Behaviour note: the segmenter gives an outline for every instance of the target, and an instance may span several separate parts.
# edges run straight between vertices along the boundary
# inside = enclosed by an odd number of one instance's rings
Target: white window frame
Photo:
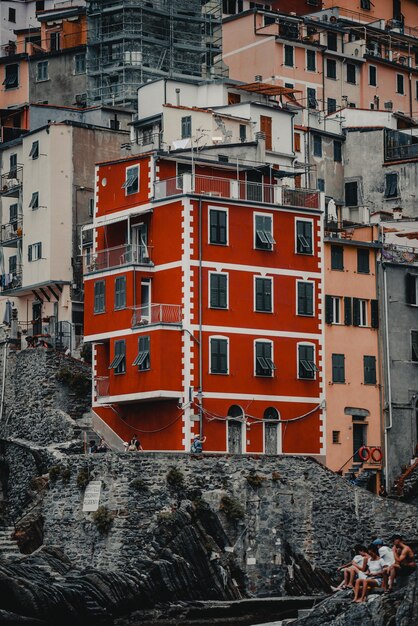
[[[274,286],[273,277],[259,274],[255,274],[253,277],[253,312],[258,313],[271,314],[275,312],[274,309]],[[256,309],[256,279],[266,279],[270,280],[271,286],[271,302],[272,306],[271,311],[260,311]]]
[[[367,312],[368,304],[368,300],[366,299],[359,299],[359,327],[367,327],[368,317],[368,310]]]
[[[299,255],[308,256],[314,256],[315,246],[314,220],[312,218],[298,217],[295,217],[294,224],[294,250],[295,254]],[[312,252],[309,253],[307,252],[302,253],[297,250],[297,222],[302,222],[300,221],[306,222],[310,222],[312,229]]]
[[[32,256],[30,262],[34,262],[42,259],[42,244],[41,242],[37,242],[28,246],[31,248],[31,254]]]
[[[49,61],[47,60],[43,60],[36,63],[36,82],[44,82],[49,80]],[[44,76],[40,78],[39,75],[39,69],[41,66],[46,68],[46,74],[45,78]]]
[[[221,271],[208,271],[208,308],[214,310],[220,311],[229,309],[229,272]],[[211,306],[211,275],[226,275],[226,308],[216,307]]]
[[[230,352],[229,337],[221,335],[211,335],[208,337],[209,343],[209,374],[221,376],[225,376],[230,374]],[[211,343],[212,339],[221,340],[227,340],[227,372],[225,373],[212,372],[212,358]]]
[[[144,315],[142,309],[146,306],[141,303],[141,320],[144,320],[151,324],[152,312],[152,283],[151,279],[143,278],[140,284],[140,289],[142,293],[142,286],[147,287],[149,296],[147,307],[147,311]]]
[[[342,323],[342,298],[339,296],[331,296],[332,302],[332,324],[337,325],[341,325]],[[339,322],[335,321],[337,308],[338,310],[338,314]]]
[[[137,191],[130,193],[128,193],[128,186],[124,186],[123,187],[125,191],[125,197],[135,195],[135,194],[140,192],[140,169],[139,164],[138,164],[126,167],[125,172],[125,178],[124,185],[125,185],[128,180],[128,172],[135,169],[137,170],[138,178],[138,187]]]
[[[296,368],[297,378],[298,380],[309,381],[313,381],[317,379],[317,370],[314,371],[314,377],[312,378],[301,378],[299,375],[299,346],[312,346],[314,350],[313,362],[315,363],[316,367],[318,367],[316,363],[316,344],[312,342],[306,341],[301,341],[296,344]]]
[[[256,250],[265,251],[269,252],[273,251],[276,244],[274,237],[274,213],[253,212],[253,249]],[[256,226],[256,217],[259,216],[264,218],[268,217],[271,221],[271,227],[270,234],[273,241],[271,244],[271,248],[261,248],[256,245],[257,241]]]
[[[406,95],[405,84],[405,77],[404,75],[400,73],[396,73],[396,93],[399,95]],[[401,76],[403,80],[403,91],[401,92],[398,91],[398,76]]]
[[[263,338],[258,338],[253,341],[253,373],[254,377],[259,378],[273,378],[275,370],[277,370],[277,366],[274,359],[274,343],[272,340]],[[271,360],[275,366],[272,370],[271,376],[264,375],[260,375],[256,373],[257,368],[256,365],[256,343],[266,343],[270,344],[271,348]]]
[[[311,318],[315,317],[316,307],[316,282],[313,280],[307,280],[300,279],[296,280],[296,293],[295,297],[296,301],[295,305],[296,315],[303,317]],[[298,308],[298,285],[301,283],[305,283],[312,284],[313,286],[313,311],[312,315],[304,313],[299,313]]]
[[[207,220],[207,243],[210,245],[220,246],[224,247],[229,245],[229,207],[221,207],[214,205],[208,205]],[[210,238],[210,210],[221,211],[226,212],[226,244],[218,243],[211,243]]]

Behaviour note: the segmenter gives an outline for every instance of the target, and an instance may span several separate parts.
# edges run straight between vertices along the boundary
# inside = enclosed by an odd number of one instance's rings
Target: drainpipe
[[[382,263],[384,295],[384,313],[385,323],[384,325],[386,348],[387,378],[387,393],[389,417],[389,424],[385,424],[385,480],[386,488],[388,488],[388,471],[389,467],[388,454],[388,433],[392,428],[393,424],[392,403],[391,381],[390,368],[389,332],[388,313],[388,305],[387,300],[388,296],[387,285],[387,277],[385,265]]]
[[[4,408],[5,392],[6,367],[7,355],[8,341],[7,338],[4,344],[3,359],[2,383],[1,395],[0,412],[0,422],[2,421]]]
[[[409,114],[412,119],[413,116],[413,112],[412,93],[412,74],[410,70],[408,74],[409,82],[409,102],[410,112]]]
[[[198,291],[199,307],[198,315],[199,317],[199,386],[198,390],[199,400],[199,413],[200,435],[203,438],[203,414],[202,407],[203,399],[202,395],[203,389],[203,382],[202,378],[203,374],[203,361],[202,338],[202,313],[203,309],[202,304],[202,291],[203,293],[202,284],[202,201],[199,197],[198,214],[198,232],[199,242],[198,246],[199,264],[199,270],[198,274],[199,278],[199,287]]]

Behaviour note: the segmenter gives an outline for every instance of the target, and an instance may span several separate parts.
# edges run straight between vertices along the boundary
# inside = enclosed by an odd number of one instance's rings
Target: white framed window
[[[299,217],[295,219],[295,253],[298,254],[313,255],[313,220],[308,218],[301,218]]]
[[[274,362],[274,348],[272,340],[260,339],[254,340],[254,376],[261,377],[273,377],[276,366]]]
[[[208,205],[208,243],[214,245],[221,245],[225,246],[228,245],[228,221],[229,213],[228,208],[221,208],[217,206]]]
[[[31,262],[39,260],[42,258],[42,244],[41,242],[37,242],[28,246],[28,261]]]
[[[359,326],[363,327],[367,326],[367,302],[369,301],[360,298],[359,303]]]
[[[209,372],[212,374],[221,374],[225,375],[229,374],[229,338],[225,336],[209,336]]]
[[[139,165],[135,165],[126,168],[125,175],[125,181],[122,187],[125,191],[125,195],[131,195],[139,192]]]
[[[341,312],[342,306],[342,301],[341,297],[339,297],[331,296],[331,304],[332,324],[341,324],[342,322],[342,314],[341,316],[342,310]]]
[[[272,250],[275,243],[273,235],[273,215],[265,213],[254,213],[254,248],[264,250]]]
[[[42,61],[37,62],[37,71],[36,78],[37,82],[45,81],[49,80],[49,62],[46,60]]]
[[[273,281],[272,277],[265,277],[256,275],[254,278],[254,311],[258,312],[273,313]]]
[[[316,365],[316,346],[312,343],[305,342],[297,344],[297,378],[304,380],[316,380],[316,372],[319,371]]]
[[[229,274],[224,272],[209,272],[208,277],[209,275],[208,286],[209,290],[208,299],[210,308],[221,309],[229,309],[228,285],[229,279]]]
[[[304,316],[314,316],[315,308],[315,281],[308,281],[296,280],[296,309],[297,315]]]

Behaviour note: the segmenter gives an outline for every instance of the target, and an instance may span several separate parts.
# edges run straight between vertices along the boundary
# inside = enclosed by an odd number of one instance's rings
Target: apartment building
[[[206,434],[206,451],[311,454],[323,459],[325,452],[325,423],[322,374],[322,327],[319,316],[322,309],[322,195],[314,190],[285,187],[265,174],[261,182],[252,182],[252,167],[223,160],[209,162],[204,152],[195,152],[192,160],[190,155],[146,153],[100,164],[96,176],[96,207],[94,221],[94,254],[85,258],[86,340],[93,342],[94,370],[93,408],[96,428],[118,447],[136,431],[145,450],[189,450],[195,434]]]
[[[2,316],[7,300],[17,309],[19,330],[24,348],[26,336],[49,334],[53,341],[60,337],[60,343],[71,349],[77,348],[83,334],[83,293],[81,265],[82,225],[91,222],[94,202],[94,166],[98,153],[109,158],[120,154],[120,145],[129,134],[125,131],[115,131],[71,121],[51,123],[1,146],[1,180],[0,189],[1,211],[0,246],[0,304]]]
[[[327,467],[343,473],[367,469],[371,475],[369,487],[378,490],[381,477],[381,452],[375,452],[375,459],[369,459],[365,465],[358,452],[362,446],[381,449],[382,443],[382,405],[379,348],[379,318],[377,272],[377,261],[380,248],[377,225],[337,229],[335,223],[330,221],[325,236],[324,250],[325,332],[325,366],[324,377],[327,405]]]

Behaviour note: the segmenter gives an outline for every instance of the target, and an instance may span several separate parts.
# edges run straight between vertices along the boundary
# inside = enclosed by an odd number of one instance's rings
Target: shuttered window
[[[412,353],[411,357],[412,361],[417,362],[418,362],[418,331],[416,330],[411,330],[411,353]]]
[[[298,220],[296,222],[296,250],[298,254],[313,254],[313,244],[312,221]]]
[[[105,281],[96,281],[94,285],[94,313],[101,313],[105,311]]]
[[[209,237],[210,244],[227,245],[227,212],[223,210],[210,209],[209,214],[209,223],[210,221],[209,230],[210,230]]]
[[[345,354],[332,354],[332,383],[345,383]]]
[[[367,274],[370,272],[369,261],[369,250],[360,248],[357,251],[357,272],[359,273],[363,273]]]
[[[256,376],[261,376],[272,377],[274,371],[276,367],[272,359],[272,343],[269,341],[255,341],[255,370]]]
[[[259,249],[272,250],[275,242],[273,235],[273,219],[271,215],[261,215],[257,214],[254,216],[255,238],[255,248]]]
[[[228,374],[228,343],[227,339],[219,338],[215,338],[211,337],[210,340],[210,372],[217,374]]]
[[[398,188],[398,175],[395,171],[395,173],[387,173],[385,176],[385,197],[390,198],[396,197],[399,195]]]
[[[331,245],[331,270],[344,270],[344,251],[342,246],[335,245]]]
[[[297,314],[300,315],[313,316],[314,312],[314,286],[313,282],[303,282],[299,281],[297,284]]]
[[[122,309],[126,307],[126,276],[120,276],[115,279],[115,293],[114,306],[115,310]]]
[[[210,307],[214,308],[227,309],[227,299],[228,275],[223,273],[211,273],[210,276]]]
[[[363,356],[364,370],[364,384],[376,384],[377,380],[376,375],[376,356]]]
[[[139,371],[145,371],[150,369],[150,336],[140,336],[138,342],[138,354],[133,363],[133,366],[137,366]]]
[[[305,344],[298,344],[298,377],[301,379],[315,379],[315,374],[318,369],[315,363],[315,350],[313,345]]]
[[[109,364],[109,369],[113,369],[115,374],[124,374],[126,371],[126,347],[125,340],[120,340],[115,342],[114,347],[114,358],[110,365]]]
[[[260,312],[272,312],[272,278],[261,278],[257,277],[255,280],[255,311]]]

